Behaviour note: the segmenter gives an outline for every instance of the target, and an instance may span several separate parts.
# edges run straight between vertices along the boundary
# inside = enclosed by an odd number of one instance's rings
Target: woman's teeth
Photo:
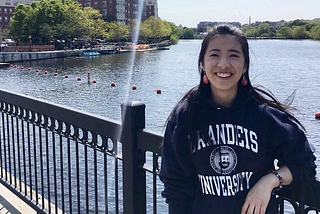
[[[217,76],[224,78],[230,77],[231,75],[231,73],[216,73]]]

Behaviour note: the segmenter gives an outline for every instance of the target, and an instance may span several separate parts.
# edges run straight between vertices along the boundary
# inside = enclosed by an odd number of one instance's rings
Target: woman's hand
[[[241,211],[241,214],[265,214],[271,196],[272,190],[276,187],[280,185],[279,179],[273,174],[268,174],[264,176],[253,186],[253,187],[249,192],[247,196],[244,204]]]
[[[253,187],[249,192],[247,196],[244,204],[241,211],[241,214],[265,214],[268,204],[270,200],[272,190],[280,185],[280,182],[278,178],[273,174],[268,174],[264,176],[253,186]],[[284,181],[283,185],[288,185],[292,182],[293,178],[291,173],[287,166],[282,166],[276,171],[283,177]]]

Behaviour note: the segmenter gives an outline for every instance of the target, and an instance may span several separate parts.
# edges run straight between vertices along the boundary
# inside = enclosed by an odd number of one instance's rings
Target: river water
[[[166,119],[177,102],[188,90],[199,82],[199,76],[197,70],[197,61],[201,40],[183,40],[177,45],[171,46],[170,50],[162,51],[137,52],[131,83],[127,86],[130,57],[130,53],[108,55],[92,58],[86,58],[76,57],[17,63],[18,69],[12,68],[0,69],[0,88],[24,94],[92,113],[120,121],[120,106],[125,100],[127,87],[129,87],[129,100],[139,101],[146,104],[146,129],[163,134]],[[307,131],[307,135],[310,143],[316,146],[317,166],[320,166],[320,122],[315,119],[315,113],[320,110],[320,85],[319,81],[320,71],[320,41],[306,40],[250,40],[251,62],[250,73],[253,85],[262,85],[271,91],[282,102],[296,90],[296,95],[292,105],[300,110],[294,114],[300,119]],[[87,84],[87,72],[90,72],[91,80],[95,79],[97,84]],[[32,69],[32,71],[20,70],[21,66]],[[164,206],[160,204],[159,209],[165,213]],[[116,82],[115,88],[110,86],[111,82]],[[157,89],[162,89],[161,95],[156,93]],[[131,90],[132,85],[136,85],[137,90]],[[83,81],[76,81],[79,76]],[[33,70],[40,69],[38,74]],[[320,167],[316,170],[319,175]],[[56,71],[58,76],[53,76]],[[46,69],[47,75],[43,74]],[[68,79],[63,77],[69,75]]]

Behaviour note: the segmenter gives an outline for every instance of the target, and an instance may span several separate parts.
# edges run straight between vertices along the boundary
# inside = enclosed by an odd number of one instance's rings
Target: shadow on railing
[[[130,102],[122,105],[122,126],[118,123],[109,119],[11,92],[0,90],[0,169],[0,182],[39,213],[119,213],[132,214],[157,213],[158,196],[157,184],[161,151],[160,147],[163,137],[145,130],[145,105],[137,102]],[[152,174],[152,197],[147,193],[151,187],[147,183],[148,176]],[[167,212],[167,206],[162,204],[161,213]],[[150,199],[152,205],[147,207],[147,203]]]

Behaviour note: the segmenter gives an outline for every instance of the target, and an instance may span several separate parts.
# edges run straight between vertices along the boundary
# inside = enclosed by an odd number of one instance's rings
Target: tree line
[[[84,38],[93,42],[97,39],[101,39],[111,42],[129,42],[133,40],[134,33],[136,32],[136,21],[132,20],[129,24],[124,26],[115,21],[105,21],[99,11],[89,7],[83,8],[81,4],[73,0],[51,0],[49,1],[43,0],[39,2],[33,2],[30,6],[20,4],[15,9],[15,13],[10,22],[9,27],[5,33],[7,38],[13,38],[17,43],[32,44],[51,44],[55,41],[61,40],[71,41],[77,38]],[[269,22],[254,24],[241,27],[247,37],[285,38],[290,39],[315,39],[320,40],[320,19],[311,21],[297,20],[275,24],[276,23]],[[188,28],[181,25],[177,26],[173,23],[152,17],[140,24],[139,39],[139,43],[151,43],[160,42],[164,40],[170,40],[172,44],[178,43],[179,39],[195,39],[199,38],[196,28]]]
[[[263,23],[257,26],[251,25],[242,27],[243,31],[247,37],[255,37],[274,38],[297,39],[311,39],[320,40],[320,20],[315,20],[311,21],[295,20],[281,24],[280,26],[274,26],[268,23]]]
[[[39,2],[33,2],[30,6],[21,4],[16,7],[14,16],[10,22],[9,27],[6,33],[7,37],[12,38],[19,43],[45,44],[49,44],[55,41],[60,40],[70,41],[76,38],[84,38],[93,41],[100,39],[112,42],[125,42],[132,41],[136,26],[136,21],[132,20],[128,25],[123,26],[115,21],[111,22],[105,21],[99,11],[89,7],[83,8],[81,4],[73,0],[51,0],[49,1],[43,0]],[[169,40],[175,45],[181,37],[183,38],[191,33],[181,26],[177,26],[173,23],[152,17],[141,23],[139,37],[139,42],[144,43],[160,42],[164,40]]]

